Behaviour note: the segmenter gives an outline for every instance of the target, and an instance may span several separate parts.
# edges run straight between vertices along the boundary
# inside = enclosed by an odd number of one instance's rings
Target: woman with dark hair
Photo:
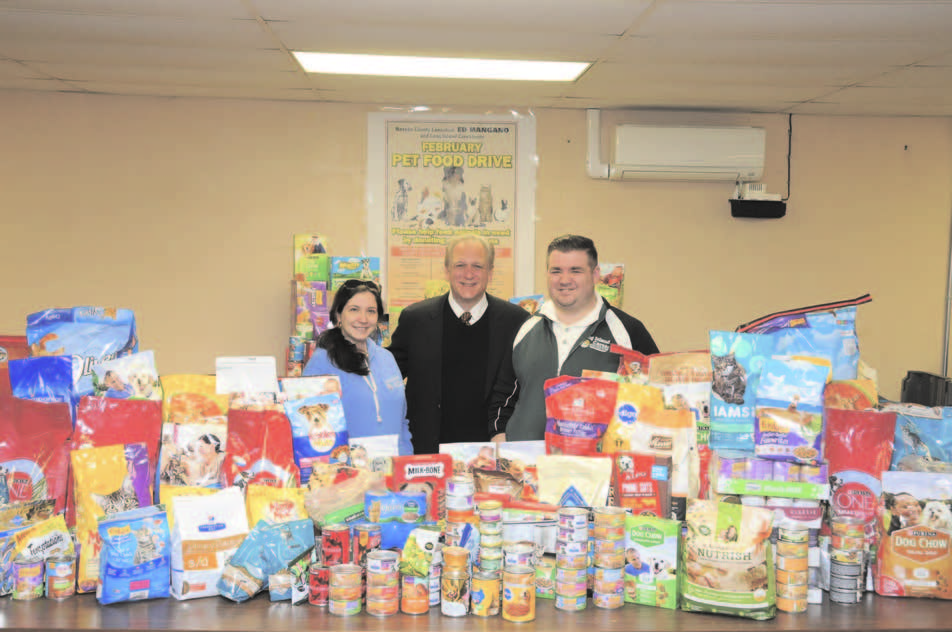
[[[393,355],[374,341],[378,329],[377,325],[383,306],[378,286],[372,282],[352,279],[345,282],[336,292],[330,312],[330,317],[334,327],[323,332],[318,338],[317,349],[302,372],[304,376],[333,374],[339,377],[341,384],[341,398],[349,436],[359,437],[395,434],[399,436],[399,455],[413,454],[406,411],[406,401],[402,376]]]

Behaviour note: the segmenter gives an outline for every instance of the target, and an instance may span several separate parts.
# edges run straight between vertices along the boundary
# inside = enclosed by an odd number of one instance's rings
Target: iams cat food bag
[[[248,534],[249,530],[245,509],[244,499],[239,489],[232,487],[204,497],[194,496],[180,496],[172,499],[177,519],[171,534],[171,595],[180,600],[218,595],[217,584],[226,563]]]
[[[144,399],[161,401],[163,397],[160,381],[152,351],[145,351],[102,362],[93,366],[92,378],[95,395],[119,399]]]
[[[300,470],[302,486],[309,480],[314,463],[350,463],[347,427],[342,404],[338,395],[323,395],[285,402],[286,415],[290,421],[295,462]]]
[[[98,601],[103,604],[169,597],[170,591],[170,536],[164,506],[155,505],[121,512],[101,518],[98,524],[98,536],[102,543],[99,572],[101,582],[97,592]]]
[[[224,460],[224,475],[226,484],[244,489],[251,484],[278,487],[298,487],[299,473],[294,461],[291,428],[287,417],[282,410],[271,410],[251,411],[231,408],[228,412],[228,439]]]
[[[681,553],[681,563],[678,569],[678,589],[681,596],[681,610],[724,614],[755,619],[772,619],[776,614],[776,603],[774,561],[770,539],[775,512],[768,509],[710,500],[688,500],[685,526],[686,530]]]
[[[96,589],[99,576],[99,558],[102,545],[97,527],[97,521],[100,517],[122,512],[150,504],[147,451],[143,444],[131,444],[89,448],[71,451],[71,457],[76,505],[76,537],[81,552],[77,565],[78,592],[91,592]]]
[[[881,518],[879,522],[880,540],[874,570],[876,594],[891,596],[952,599],[952,586],[949,581],[952,570],[952,479],[947,474],[933,473],[888,471],[882,473]]]
[[[757,387],[766,361],[772,356],[774,341],[770,336],[711,330],[710,335],[710,345],[712,376],[710,403],[710,447],[715,450],[738,450],[754,452],[754,430]]]
[[[952,407],[937,407],[931,408],[916,404],[887,404],[883,409],[897,413],[893,453],[890,469],[903,471],[952,473]]]
[[[94,394],[93,377],[93,367],[102,362],[124,356],[139,351],[135,319],[132,310],[124,309],[85,306],[61,309],[49,309],[27,315],[26,333],[32,356],[74,356],[73,379],[77,396]]]
[[[756,456],[767,459],[811,464],[823,461],[823,392],[830,375],[830,365],[809,360],[775,356],[767,361],[757,390],[756,409],[757,417],[754,440]]]

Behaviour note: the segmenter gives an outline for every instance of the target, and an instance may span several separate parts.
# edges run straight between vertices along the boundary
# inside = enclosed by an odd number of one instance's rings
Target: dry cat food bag
[[[293,451],[295,462],[300,471],[302,485],[308,482],[314,463],[349,463],[349,437],[341,399],[337,395],[329,394],[285,402],[285,410],[291,426]]]
[[[678,546],[681,534],[681,522],[652,516],[626,515],[625,520],[624,602],[673,609],[677,608],[677,594]]]
[[[897,413],[893,453],[890,469],[901,471],[932,472],[952,473],[952,407],[928,407],[917,404],[887,404],[885,409]]]
[[[681,608],[686,611],[716,613],[758,619],[770,619],[776,615],[774,559],[770,539],[775,513],[768,509],[710,500],[690,499],[687,504],[686,529],[678,572],[678,588],[681,595]]]
[[[285,523],[271,524],[260,522],[250,531],[226,564],[217,584],[219,594],[238,603],[246,601],[263,589],[267,589],[270,576],[285,568],[300,555],[314,547],[314,523],[309,519]]]
[[[569,376],[562,376],[545,381],[544,385],[546,413],[545,441],[547,453],[586,456],[596,453],[598,444],[605,432],[612,415],[618,390],[618,383],[613,381]]]
[[[607,506],[612,472],[612,459],[606,455],[591,456],[551,455],[540,456],[537,461],[537,467],[539,478],[539,502],[555,505],[585,507]]]
[[[99,558],[102,546],[96,521],[101,517],[150,505],[147,450],[143,444],[117,445],[71,450],[71,457],[76,505],[76,536],[80,551],[77,567],[78,592],[89,592],[96,590],[100,565]]]
[[[227,412],[228,426],[228,438],[223,464],[225,483],[243,489],[252,484],[279,487],[298,487],[299,475],[291,446],[292,438],[289,422],[283,410],[247,410],[232,408]]]
[[[167,598],[170,593],[170,537],[164,508],[160,504],[122,512],[100,518],[98,525],[98,535],[103,545],[99,568],[100,584],[97,590],[97,597],[102,604],[160,598]]]
[[[171,595],[177,599],[183,600],[218,595],[217,584],[226,562],[237,549],[249,532],[243,497],[239,489],[232,487],[206,497],[182,496],[173,499],[177,520],[171,534]]]
[[[807,359],[775,356],[767,361],[757,391],[757,420],[755,425],[754,448],[755,454],[761,458],[805,464],[813,464],[824,460],[823,449],[823,392],[830,375],[830,366]]]
[[[740,333],[711,330],[710,338],[712,377],[710,401],[710,447],[715,450],[740,450],[750,452],[754,451],[755,404],[758,384],[765,364],[772,354],[774,341],[771,337],[752,333]]]
[[[245,491],[244,504],[247,515],[247,524],[256,524],[261,520],[271,523],[288,522],[308,518],[304,503],[304,495],[307,488],[287,487],[274,487],[267,485],[250,484]]]
[[[887,471],[882,473],[881,518],[879,522],[880,540],[874,570],[876,591],[879,595],[952,599],[952,587],[950,583],[952,571],[952,479],[947,474]]]

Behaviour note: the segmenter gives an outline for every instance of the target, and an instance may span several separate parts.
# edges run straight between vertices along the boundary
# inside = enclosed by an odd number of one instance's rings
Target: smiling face
[[[369,291],[355,293],[338,314],[339,326],[345,338],[362,349],[366,348],[366,340],[377,330],[378,314],[377,302],[375,296]]]
[[[587,253],[581,250],[574,250],[566,252],[554,250],[549,255],[547,265],[549,295],[560,315],[581,316],[593,308],[597,299],[594,290],[598,277],[598,267],[592,263]]]
[[[488,262],[488,255],[482,244],[477,241],[461,241],[454,246],[449,263],[445,270],[454,300],[465,310],[469,310],[481,300],[492,277],[492,269]]]
[[[895,507],[894,512],[904,518],[907,525],[911,525],[918,524],[922,513],[922,509],[917,499],[908,494],[900,494],[895,497]]]

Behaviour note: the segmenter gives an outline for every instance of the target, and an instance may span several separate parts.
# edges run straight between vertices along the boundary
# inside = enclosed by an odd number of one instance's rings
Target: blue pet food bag
[[[753,453],[756,393],[762,370],[773,351],[774,338],[764,335],[711,330],[710,335],[710,347],[712,370],[712,379],[710,403],[710,448],[717,450],[741,450]]]
[[[163,505],[154,505],[106,516],[99,520],[98,529],[102,544],[100,559],[100,585],[97,591],[98,600],[103,604],[170,597],[170,566],[171,546],[167,516]]]

